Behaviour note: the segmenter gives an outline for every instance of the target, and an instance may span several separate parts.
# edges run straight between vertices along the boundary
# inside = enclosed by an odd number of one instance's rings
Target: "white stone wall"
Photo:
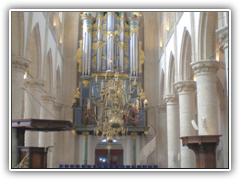
[[[164,27],[163,46],[160,53],[159,41],[160,37],[159,29],[160,27],[158,13],[144,13],[144,25],[143,45],[145,54],[144,75],[144,87],[150,106],[149,122],[156,127],[157,130],[167,129],[165,120],[166,121],[168,113],[162,113],[157,109],[157,105],[165,105],[163,95],[169,94],[169,72],[171,67],[169,67],[170,53],[173,54],[175,62],[175,83],[178,83],[181,64],[180,56],[184,29],[187,29],[191,38],[192,47],[191,62],[200,61],[199,57],[207,53],[202,51],[211,49],[215,43],[215,39],[211,36],[207,37],[199,35],[204,31],[213,31],[212,35],[218,29],[209,29],[203,24],[201,20],[203,12],[184,12],[178,20],[178,14],[173,18],[172,29],[168,33]],[[59,103],[63,105],[57,116],[63,119],[72,119],[71,103],[76,84],[77,75],[76,51],[78,47],[79,12],[66,13],[65,22],[63,23],[64,31],[68,33],[63,37],[63,52],[61,49],[56,34],[54,34],[58,31],[52,30],[50,22],[43,12],[24,12],[23,15],[23,44],[23,57],[29,54],[29,39],[34,28],[38,23],[40,40],[41,73],[40,79],[44,80],[45,68],[45,63],[47,59],[47,53],[51,48],[52,54],[52,84],[53,90],[51,93],[56,96],[57,84],[57,70],[59,67],[60,73],[60,90],[62,99]],[[82,136],[75,136],[70,132],[58,133],[59,150],[58,161],[67,164],[77,163],[82,164],[83,160],[82,149],[83,140]],[[218,99],[214,101],[218,109],[213,110],[219,115],[213,119],[216,127],[210,134],[221,132],[225,134],[221,141],[222,152],[224,157],[224,162],[218,162],[218,167],[222,166],[226,167],[227,161],[226,130],[222,130],[227,126],[227,110],[222,107],[226,104],[226,100],[223,100],[225,95],[221,96],[218,95]],[[12,93],[14,101],[12,101],[12,119],[21,118],[22,108],[22,93],[20,88],[24,86],[22,76],[24,72],[17,70],[12,72]],[[168,163],[161,153],[166,151],[160,147],[166,145],[166,139],[162,139],[163,132],[157,133],[157,141],[162,143],[156,148],[161,151],[151,155],[153,163],[166,168]],[[131,164],[131,157],[132,139],[129,135],[125,140],[119,140],[124,149],[124,164]],[[226,92],[225,68],[224,61],[229,55],[220,54],[219,61],[222,61],[222,68],[217,73],[217,77],[219,78],[223,91]],[[94,164],[95,147],[98,142],[89,134],[88,149],[89,149],[88,160],[89,164]],[[139,163],[138,154],[146,142],[144,138],[138,136],[136,141],[137,157],[137,164]],[[223,18],[226,14],[217,13],[218,28],[226,27],[227,23]],[[208,82],[211,85],[210,79],[207,78],[198,83]],[[166,13],[163,13],[163,23],[166,23]],[[205,40],[200,38],[207,38],[209,44],[204,44]],[[161,82],[162,76],[164,76],[164,80],[163,89]],[[211,82],[215,81],[215,77],[211,77]],[[202,31],[202,27],[207,28]],[[17,95],[20,91],[21,96]],[[221,101],[221,110],[219,105]],[[199,118],[194,120],[198,122]],[[208,87],[204,86],[203,89]]]

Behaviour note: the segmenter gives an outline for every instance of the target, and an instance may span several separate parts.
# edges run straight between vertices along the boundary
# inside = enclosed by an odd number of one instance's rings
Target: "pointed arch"
[[[164,104],[163,96],[165,93],[164,94],[165,86],[164,71],[165,70],[161,69],[161,73],[159,74],[161,74],[160,79],[161,77],[160,82],[160,89],[159,87],[160,93],[159,91],[160,94],[159,95],[160,101],[159,99],[160,104]]]
[[[180,81],[184,80],[188,80],[192,75],[193,74],[192,69],[190,65],[191,61],[192,49],[190,33],[188,31],[186,27],[185,27],[183,31],[182,41],[181,46],[180,54],[179,67],[179,79]]]
[[[170,54],[168,70],[168,93],[174,93],[174,87],[173,85],[175,81],[175,63],[174,56],[171,50]]]
[[[46,82],[45,91],[49,93],[52,93],[53,87],[53,75],[52,71],[53,73],[52,58],[52,52],[51,48],[50,48],[47,54],[47,58],[45,63],[44,64],[44,79]]]
[[[61,81],[60,77],[61,79],[60,74],[60,70],[58,65],[56,73],[56,102],[59,102],[57,103],[61,102]]]
[[[40,78],[41,66],[41,58],[42,60],[41,53],[41,41],[39,28],[39,24],[37,23],[34,27],[32,33],[31,32],[30,43],[28,45],[27,51],[27,55],[28,53],[31,60],[32,60],[31,63],[28,68],[28,72],[30,73],[32,77]]]
[[[199,50],[198,53],[198,60],[202,60],[210,58],[211,55],[215,52],[216,48],[216,36],[215,32],[217,29],[217,22],[218,24],[217,16],[217,12],[202,12],[200,15],[199,33],[198,38],[199,45],[198,46]],[[215,57],[216,56],[212,57],[215,58]]]

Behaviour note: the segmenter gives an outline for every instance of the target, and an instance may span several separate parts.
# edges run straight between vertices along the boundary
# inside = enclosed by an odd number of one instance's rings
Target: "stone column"
[[[132,139],[132,165],[136,165],[136,141],[137,133],[131,133]]]
[[[21,119],[22,117],[22,110],[23,92],[23,78],[25,71],[29,65],[31,61],[22,57],[16,56],[12,56],[12,103],[11,101],[12,107],[12,119]],[[19,160],[18,159],[18,146],[17,133],[17,129],[13,128],[11,129],[12,133],[12,168],[14,168],[17,164]]]
[[[25,92],[25,102],[24,106],[25,106],[24,118],[27,119],[31,118],[36,119],[40,119],[41,95],[43,90],[42,90],[45,84],[45,81],[42,80],[37,78],[27,78],[24,80]],[[30,146],[37,147],[38,145],[39,132],[37,131],[26,131],[25,134],[25,146]]]
[[[218,135],[218,109],[216,83],[216,75],[219,68],[219,62],[215,60],[202,60],[189,64],[191,65],[193,70],[196,75],[197,83],[197,99],[198,121],[198,134],[201,135]]]
[[[193,127],[191,123],[191,120],[195,120],[195,96],[196,82],[194,81],[182,81],[175,83],[175,88],[179,94],[179,109],[180,129],[180,137],[187,136],[193,136],[197,134],[197,132]],[[196,158],[194,152],[187,147],[185,146],[186,147],[181,146],[181,168],[196,168]]]
[[[226,82],[227,88],[226,86],[227,90],[227,101],[228,99],[228,66],[229,62],[227,61],[229,61],[228,54],[228,26],[224,26],[226,27],[221,28],[216,31],[216,33],[220,42],[222,43],[224,52],[225,64],[225,68]]]
[[[180,151],[180,139],[179,120],[179,112],[178,95],[174,94],[166,94],[168,95],[164,95],[164,99],[167,104],[166,103],[167,109],[167,128],[168,146],[168,168],[180,168],[180,163],[178,159],[178,158]]]
[[[159,118],[160,119],[156,120],[156,129],[157,137],[156,150],[158,154],[158,159],[157,161],[159,168],[167,168],[168,166],[168,160],[167,139],[167,130],[166,109],[166,105],[158,105]]]
[[[57,168],[59,167],[59,163],[61,160],[59,162],[60,151],[62,147],[63,139],[63,131],[59,131],[61,132],[52,132],[52,136],[51,143],[53,145],[52,152],[52,160],[53,168]],[[61,118],[61,110],[62,104],[58,103],[55,102],[53,105],[53,110],[54,116],[56,120],[60,120]]]
[[[84,132],[82,133],[84,137],[83,146],[83,165],[87,165],[88,161],[87,163],[88,155],[88,138],[89,132]]]
[[[43,93],[42,95],[42,99],[41,103],[42,105],[40,111],[40,119],[54,119],[53,110],[53,102],[55,98],[56,97],[52,94],[48,93]],[[51,144],[52,132],[39,132],[39,146],[41,147],[43,147],[54,146]],[[47,166],[48,168],[52,168],[52,148],[51,148],[48,153],[47,156]]]

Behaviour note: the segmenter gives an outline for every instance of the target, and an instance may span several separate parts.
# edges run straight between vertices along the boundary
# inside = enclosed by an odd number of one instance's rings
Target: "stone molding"
[[[157,105],[158,111],[160,113],[166,113],[166,105]]]
[[[228,48],[228,26],[226,26],[217,30],[216,31],[217,36],[219,40],[223,45],[224,48]]]
[[[211,60],[207,59],[208,60],[202,60],[195,62],[194,62],[189,65],[191,65],[195,75],[202,73],[214,73],[216,74],[218,70],[220,65],[219,61],[215,60]]]
[[[53,107],[54,109],[59,110],[62,108],[63,104],[55,102],[54,101]]]
[[[168,104],[174,104],[178,103],[179,99],[177,94],[166,94],[168,95],[164,95],[164,101]]]
[[[183,93],[192,92],[196,90],[196,82],[194,81],[180,81],[176,83],[174,83],[175,88],[179,94]]]
[[[41,101],[50,102],[54,102],[55,98],[55,95],[50,93],[43,93],[41,99],[43,100]]]
[[[31,62],[31,60],[18,56],[12,56],[12,69],[15,69],[20,70],[24,72],[25,72]]]
[[[27,78],[25,79],[24,80],[24,87],[27,88],[39,89],[42,90],[46,83],[47,82],[38,78]]]

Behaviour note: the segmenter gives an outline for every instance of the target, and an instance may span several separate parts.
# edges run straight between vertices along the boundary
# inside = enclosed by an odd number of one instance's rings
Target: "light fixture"
[[[94,134],[96,138],[102,139],[106,138],[109,143],[112,143],[114,139],[124,139],[128,133],[128,129],[124,126],[129,122],[138,122],[142,120],[140,118],[142,114],[148,108],[144,108],[148,101],[140,98],[139,89],[136,77],[129,77],[128,88],[125,87],[125,82],[119,78],[119,74],[116,64],[113,67],[114,70],[106,70],[105,80],[101,80],[101,86],[99,89],[97,75],[95,81],[95,88],[100,94],[99,98],[94,96],[94,89],[92,86],[92,95],[91,99],[88,99],[87,108],[87,115],[90,120],[94,120],[96,122],[96,126],[94,129]],[[132,96],[135,90],[137,90],[136,96],[132,101]]]

